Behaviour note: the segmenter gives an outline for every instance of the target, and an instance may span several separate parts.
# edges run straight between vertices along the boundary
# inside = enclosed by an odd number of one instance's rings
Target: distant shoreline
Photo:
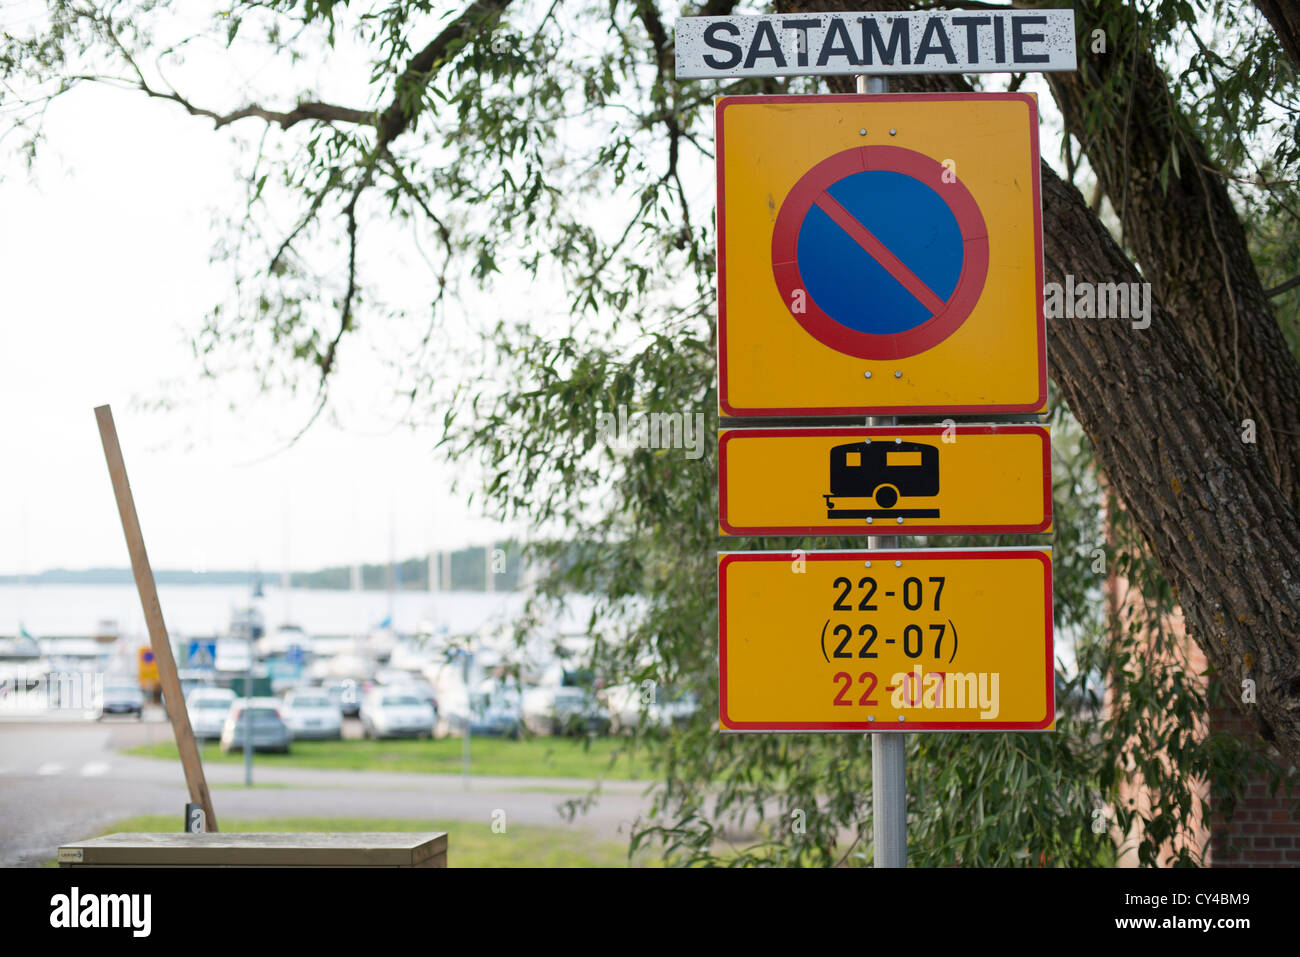
[[[290,587],[351,592],[356,577],[361,591],[429,591],[429,557],[401,559],[394,563],[365,563],[356,567],[342,566],[288,573]],[[493,591],[517,591],[521,585],[523,565],[519,552],[514,547],[496,548],[489,554],[483,546],[437,553],[438,573],[435,578],[440,579],[446,591],[484,591],[490,560]],[[159,569],[154,571],[155,582],[160,586],[183,585],[240,586],[251,588],[279,586],[283,574],[278,570],[220,570],[204,571]],[[97,567],[84,569],[57,568],[26,575],[0,573],[0,585],[122,585],[135,583],[130,568]]]
[[[0,585],[36,584],[68,584],[87,585],[104,584],[108,585],[133,584],[134,580],[131,570],[124,568],[98,568],[79,570],[57,569],[30,575],[0,575]],[[154,574],[157,584],[238,585],[253,586],[256,577],[248,572],[230,572],[226,571],[200,572],[177,570],[156,570]],[[269,576],[262,576],[263,585],[271,584]]]

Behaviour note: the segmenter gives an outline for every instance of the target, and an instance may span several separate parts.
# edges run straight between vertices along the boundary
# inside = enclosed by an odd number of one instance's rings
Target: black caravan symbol
[[[939,493],[939,449],[935,446],[912,442],[866,441],[832,447],[830,455],[830,493],[825,495],[828,519],[856,519],[872,517],[930,518],[939,517],[939,509],[895,509],[900,497],[932,497]]]

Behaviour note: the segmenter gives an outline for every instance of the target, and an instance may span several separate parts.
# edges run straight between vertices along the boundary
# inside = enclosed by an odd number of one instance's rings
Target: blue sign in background
[[[187,657],[186,667],[193,669],[214,669],[216,656],[216,642],[214,638],[209,640],[191,640]]]

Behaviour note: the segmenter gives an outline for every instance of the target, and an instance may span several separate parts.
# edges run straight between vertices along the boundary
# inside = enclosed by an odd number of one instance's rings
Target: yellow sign
[[[723,430],[719,436],[720,529],[726,535],[878,534],[891,531],[919,534],[1041,533],[1052,526],[1049,429],[1035,425],[950,426],[946,427],[751,429]]]
[[[1050,550],[996,548],[814,552],[754,552],[720,554],[720,667],[721,727],[733,731],[859,731],[1050,730],[1054,725],[1054,680]]]
[[[937,94],[723,97],[717,101],[719,300],[719,402],[724,415],[1038,412],[1046,406],[1046,376],[1036,99],[1020,93]]]
[[[148,689],[159,684],[158,666],[152,647],[139,647],[138,652],[138,682],[142,688]]]

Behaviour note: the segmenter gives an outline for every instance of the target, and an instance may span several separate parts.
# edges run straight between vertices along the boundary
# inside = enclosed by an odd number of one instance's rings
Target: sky
[[[151,561],[155,568],[297,570],[406,556],[502,538],[521,529],[499,526],[466,502],[474,475],[433,449],[440,434],[397,427],[402,408],[388,399],[386,370],[369,349],[354,347],[336,392],[341,425],[319,420],[296,445],[286,446],[305,420],[304,408],[284,395],[255,396],[230,384],[200,384],[189,344],[211,306],[222,298],[225,274],[208,263],[214,242],[221,235],[220,212],[242,203],[237,145],[205,121],[187,117],[174,105],[107,88],[84,88],[54,104],[47,117],[48,145],[29,174],[13,154],[14,140],[0,141],[0,425],[0,574],[29,574],[49,568],[126,567],[129,561],[92,410],[103,403],[112,407]],[[422,295],[427,268],[402,273],[413,294]],[[162,398],[178,400],[175,411],[155,412],[147,405]],[[457,476],[470,483],[458,494],[450,491]]]

